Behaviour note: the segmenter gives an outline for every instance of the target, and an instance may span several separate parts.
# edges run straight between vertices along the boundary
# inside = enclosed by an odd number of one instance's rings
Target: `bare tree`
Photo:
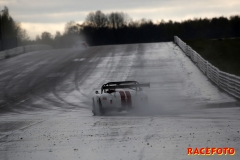
[[[140,20],[140,24],[143,25],[153,24],[152,20],[143,18]]]
[[[128,25],[130,27],[137,27],[135,28],[140,27],[141,23],[140,25],[140,21],[130,21]]]
[[[39,35],[36,36],[36,40],[37,42],[41,41],[41,39]]]
[[[45,32],[42,33],[41,37],[41,41],[44,45],[45,44],[51,45],[53,40],[52,38],[53,36],[52,37],[51,33],[45,31]]]
[[[17,37],[20,42],[29,41],[30,38],[29,37],[26,31],[26,30],[21,28],[21,23],[17,22],[15,22],[15,29],[17,33]]]
[[[79,34],[81,27],[82,26],[77,23],[73,21],[69,21],[71,22],[66,23],[65,28],[65,32],[63,33],[68,34]]]
[[[56,31],[56,33],[54,37],[55,41],[56,40],[60,38],[61,38],[61,34],[60,31]]]
[[[114,13],[110,13],[108,16],[108,22],[109,22],[108,26],[111,28],[116,28],[114,29],[123,28],[121,27],[127,26],[130,20],[129,16],[128,15],[123,13],[124,12],[112,12]]]
[[[48,40],[52,38],[52,37],[51,33],[45,31],[45,32],[42,33],[41,38],[43,40]]]
[[[86,18],[85,25],[89,25],[97,28],[106,27],[108,23],[108,19],[106,15],[99,10],[94,13],[92,12],[88,14]]]

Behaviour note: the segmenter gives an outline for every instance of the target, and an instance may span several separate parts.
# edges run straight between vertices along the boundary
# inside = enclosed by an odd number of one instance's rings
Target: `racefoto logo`
[[[232,156],[235,155],[236,152],[234,148],[187,148],[187,153],[188,155],[197,156],[197,155],[200,156],[205,156],[216,155],[220,156],[223,155],[227,156],[228,155]]]

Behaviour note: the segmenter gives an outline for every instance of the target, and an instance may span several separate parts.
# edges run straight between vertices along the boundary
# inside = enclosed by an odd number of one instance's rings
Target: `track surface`
[[[240,110],[236,100],[219,90],[214,86],[182,52],[179,48],[172,43],[151,43],[149,44],[117,45],[93,47],[86,50],[68,49],[32,52],[0,61],[0,159],[22,159],[26,160],[31,159],[122,159],[201,159],[207,157],[199,156],[187,156],[187,147],[234,147],[236,151],[235,156],[208,156],[207,159],[240,159]],[[144,89],[149,96],[150,105],[130,112],[109,113],[105,116],[99,116],[93,117],[91,111],[91,97],[95,90],[99,90],[102,84],[111,81],[120,81],[123,80],[136,80],[140,82],[150,82],[152,87]]]

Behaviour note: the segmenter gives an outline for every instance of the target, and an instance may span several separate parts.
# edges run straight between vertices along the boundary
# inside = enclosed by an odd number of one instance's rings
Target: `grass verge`
[[[209,40],[211,39],[203,40],[189,40],[184,42],[191,47],[198,53],[206,60],[210,62],[210,63],[218,68],[222,71],[233,74],[239,76],[240,76],[240,38],[235,38],[237,39],[219,39]]]

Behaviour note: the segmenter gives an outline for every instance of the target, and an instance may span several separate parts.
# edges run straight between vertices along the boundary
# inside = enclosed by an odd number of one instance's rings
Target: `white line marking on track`
[[[83,61],[87,58],[82,58],[78,59],[76,59],[72,60],[76,62],[77,61]]]
[[[82,58],[78,61],[83,61],[87,58]]]
[[[17,105],[18,105],[25,102],[26,101],[30,99],[28,98],[26,99],[25,99],[16,104]]]

